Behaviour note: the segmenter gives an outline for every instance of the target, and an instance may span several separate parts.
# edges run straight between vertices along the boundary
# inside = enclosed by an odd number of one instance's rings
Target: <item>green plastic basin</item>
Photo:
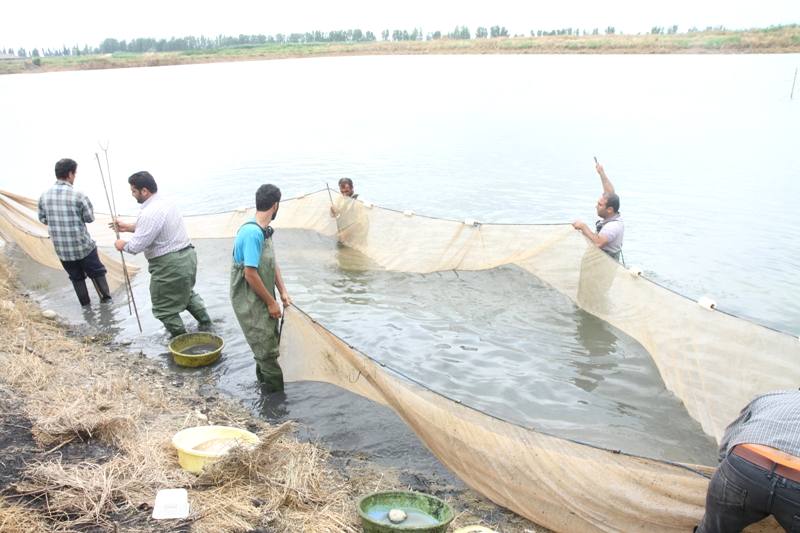
[[[358,501],[357,509],[362,521],[362,525],[364,533],[390,533],[395,532],[444,533],[454,518],[454,514],[452,508],[439,498],[422,493],[402,491],[387,491],[369,494]],[[398,509],[404,511],[408,517],[403,521],[398,523],[392,523],[387,516],[391,509]]]

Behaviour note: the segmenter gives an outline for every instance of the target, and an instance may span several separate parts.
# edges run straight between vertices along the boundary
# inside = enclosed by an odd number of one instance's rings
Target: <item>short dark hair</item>
[[[256,207],[257,211],[268,211],[275,203],[280,202],[281,196],[281,192],[279,188],[271,184],[262,184],[257,190],[255,195]]]
[[[609,193],[605,195],[607,201],[606,206],[614,209],[615,214],[619,213],[620,204],[620,200],[619,196],[615,193]]]
[[[344,177],[337,182],[340,187],[344,184],[348,184],[352,188],[354,187],[353,182],[350,178]]]
[[[146,188],[152,193],[156,193],[158,189],[156,182],[151,174],[146,171],[140,171],[131,175],[128,179],[128,183],[138,190]]]
[[[59,179],[67,179],[70,172],[76,172],[77,168],[77,163],[73,160],[68,158],[64,158],[56,162],[55,167],[55,176]]]

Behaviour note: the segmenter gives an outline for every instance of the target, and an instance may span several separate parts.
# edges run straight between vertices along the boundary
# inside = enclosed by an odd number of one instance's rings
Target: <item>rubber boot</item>
[[[111,301],[112,299],[109,287],[107,281],[106,277],[107,276],[103,275],[96,278],[91,278],[100,299],[101,303],[106,303]]]
[[[187,333],[183,322],[179,314],[175,313],[175,314],[159,317],[157,317],[163,324],[169,333],[171,337],[175,337],[182,334]]]
[[[84,279],[80,281],[72,281],[72,283],[80,304],[83,307],[90,305],[91,302],[88,290]]]

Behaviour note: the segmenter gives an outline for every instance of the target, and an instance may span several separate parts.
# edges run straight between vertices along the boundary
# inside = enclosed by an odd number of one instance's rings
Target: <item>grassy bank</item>
[[[589,54],[593,53],[608,54],[757,53],[800,53],[800,25],[759,30],[737,31],[709,31],[678,34],[554,36],[459,40],[445,39],[426,41],[383,41],[361,42],[252,45],[205,50],[193,50],[181,52],[135,53],[119,53],[100,55],[62,56],[4,60],[0,61],[0,74],[173,65],[198,63],[356,55],[473,54]]]
[[[141,532],[360,532],[355,503],[360,496],[376,490],[409,489],[402,472],[377,466],[362,453],[337,453],[335,457],[319,445],[297,440],[292,422],[274,426],[252,416],[241,405],[218,394],[213,379],[198,372],[175,372],[162,363],[128,351],[112,339],[44,318],[40,309],[17,286],[4,257],[0,257],[0,415],[0,532],[88,531]],[[221,424],[246,428],[259,434],[263,444],[251,451],[239,451],[197,476],[182,471],[170,442],[173,434],[186,426]],[[455,525],[482,523],[504,532],[545,531],[469,491],[442,484],[415,474],[416,485],[410,487],[446,498],[458,512]],[[150,517],[157,490],[180,487],[188,490],[192,511],[188,519],[157,521]]]

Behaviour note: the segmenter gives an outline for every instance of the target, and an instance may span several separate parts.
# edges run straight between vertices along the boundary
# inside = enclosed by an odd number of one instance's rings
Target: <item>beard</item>
[[[279,207],[276,207],[276,208],[272,215],[271,220],[275,220],[276,217],[279,209]]]

